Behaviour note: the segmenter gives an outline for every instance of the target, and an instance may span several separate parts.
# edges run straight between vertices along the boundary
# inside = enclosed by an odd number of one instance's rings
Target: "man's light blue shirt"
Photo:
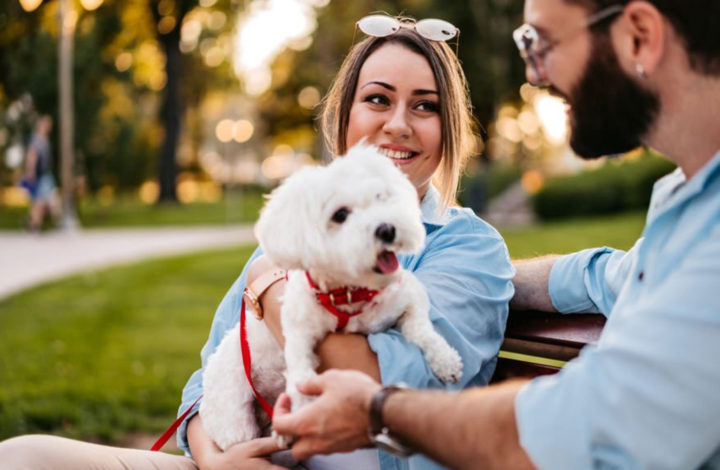
[[[559,258],[551,270],[549,292],[554,306],[561,312],[602,312],[609,318],[597,346],[586,348],[556,376],[535,379],[523,388],[515,401],[521,444],[539,469],[554,470],[611,469],[720,469],[720,270],[720,152],[688,181],[679,169],[656,182],[642,238],[627,252],[605,248],[586,250]]]
[[[511,280],[514,274],[505,243],[496,230],[473,214],[471,210],[452,207],[440,214],[439,193],[431,186],[422,200],[421,206],[427,237],[425,247],[416,255],[399,257],[404,268],[412,272],[426,287],[431,303],[430,318],[435,328],[461,355],[463,362],[463,376],[458,384],[444,384],[432,373],[418,347],[410,343],[395,329],[368,336],[369,345],[377,355],[382,380],[385,384],[403,382],[415,388],[442,388],[454,390],[488,383],[496,365],[498,351],[503,339],[508,310],[508,303],[514,292]],[[201,352],[203,368],[228,330],[238,323],[242,291],[245,284],[247,267],[260,253],[258,248],[217,309],[208,340]],[[379,451],[380,468],[384,470],[393,469],[427,470],[441,467],[421,455],[400,459]],[[184,389],[179,414],[189,407],[202,392],[202,368],[192,375]],[[187,452],[186,427],[190,414],[178,431],[178,445]]]

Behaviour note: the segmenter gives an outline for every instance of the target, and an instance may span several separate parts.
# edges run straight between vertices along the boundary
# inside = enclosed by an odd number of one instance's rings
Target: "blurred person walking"
[[[39,232],[42,228],[46,214],[51,215],[56,222],[59,218],[60,206],[56,188],[56,183],[52,171],[52,155],[49,137],[53,123],[52,117],[48,115],[41,115],[36,122],[34,131],[31,137],[25,157],[25,172],[21,184],[28,192],[31,200],[28,222],[28,227],[31,232]]]

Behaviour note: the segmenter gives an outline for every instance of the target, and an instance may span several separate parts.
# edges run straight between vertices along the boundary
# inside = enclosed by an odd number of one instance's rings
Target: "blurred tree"
[[[177,173],[176,152],[184,106],[180,91],[182,84],[182,56],[180,50],[180,31],[185,17],[192,7],[196,5],[196,0],[150,0],[149,5],[156,24],[157,38],[163,49],[165,56],[166,83],[164,89],[160,114],[164,129],[164,142],[162,146],[159,161],[159,180],[160,192],[158,201],[162,203],[171,202],[177,202],[176,183]]]
[[[198,34],[201,39],[211,39],[232,30],[236,0],[219,0],[210,7],[199,7],[196,1],[106,0],[98,10],[79,13],[75,42],[75,143],[78,171],[86,175],[89,188],[94,191],[105,185],[129,189],[160,173],[165,193],[172,201],[175,183],[177,143],[186,106],[197,106],[210,88],[229,90],[238,84],[227,61],[211,66],[205,63],[197,45],[181,53],[178,47],[183,20],[191,13],[199,11],[206,20],[212,12],[222,12],[222,26],[202,27]],[[57,115],[57,0],[47,0],[35,11],[26,13],[17,0],[0,1],[0,111],[26,93],[32,96],[38,111]],[[203,139],[202,133],[191,132],[191,139]]]
[[[212,139],[206,117],[199,111],[207,96],[228,96],[240,91],[229,56],[237,17],[258,0],[106,0],[98,10],[80,15],[76,36],[75,63],[76,149],[91,190],[107,185],[131,188],[158,174],[164,200],[174,200],[179,138],[196,153],[201,143]],[[355,21],[369,13],[407,14],[416,18],[441,17],[461,28],[457,49],[469,82],[474,111],[480,123],[488,124],[495,116],[499,102],[517,99],[517,89],[523,81],[523,66],[512,43],[511,28],[521,22],[522,3],[512,0],[359,0],[351,2],[335,0],[317,11],[317,27],[310,47],[299,51],[288,49],[273,63],[273,86],[257,99],[256,132],[251,144],[262,153],[276,143],[288,143],[300,151],[322,156],[321,136],[315,135],[318,96],[323,96],[352,43],[360,40],[363,34],[355,30]],[[26,93],[31,94],[39,110],[53,113],[57,107],[56,0],[47,0],[33,13],[24,13],[16,0],[0,1],[0,108]],[[224,55],[218,62],[208,52],[220,49]],[[197,160],[188,164],[183,157],[183,168],[197,168]],[[263,134],[268,136],[265,146],[262,141]]]

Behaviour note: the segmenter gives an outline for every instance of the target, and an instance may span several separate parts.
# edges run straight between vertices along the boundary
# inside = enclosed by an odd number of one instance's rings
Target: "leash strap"
[[[254,386],[251,376],[251,360],[249,344],[247,342],[245,302],[243,298],[241,305],[240,322],[240,343],[242,354],[243,364],[247,380],[257,400],[270,419],[273,417],[273,408],[259,393]]]
[[[272,419],[273,413],[273,408],[259,393],[254,386],[251,376],[251,361],[249,344],[247,340],[246,327],[246,320],[245,304],[244,297],[241,304],[240,321],[240,342],[244,369],[247,379],[256,398],[267,415]],[[172,436],[194,407],[201,400],[202,396],[200,395],[166,430],[151,447],[151,451],[159,451]]]
[[[199,402],[203,395],[200,395],[166,430],[151,447],[151,451],[159,451],[172,436],[197,403]]]

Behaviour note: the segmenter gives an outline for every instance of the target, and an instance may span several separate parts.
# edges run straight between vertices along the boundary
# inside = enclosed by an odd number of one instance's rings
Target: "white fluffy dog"
[[[263,322],[246,314],[246,329],[252,363],[252,381],[259,394],[272,404],[285,387],[296,410],[310,399],[296,391],[296,382],[314,375],[319,361],[313,349],[323,337],[345,323],[341,331],[364,333],[381,331],[397,324],[405,337],[420,348],[433,372],[444,381],[457,381],[462,373],[461,357],[433,328],[428,316],[429,300],[422,284],[398,264],[396,253],[415,253],[423,247],[425,236],[416,191],[405,175],[374,147],[361,144],[326,167],[308,167],[294,174],[272,193],[255,227],[255,233],[266,256],[275,264],[289,271],[281,313],[281,322],[285,340],[284,355]],[[204,427],[222,450],[236,443],[246,441],[268,432],[269,419],[259,409],[243,368],[238,326],[229,331],[208,363],[203,376],[204,396],[200,409]],[[352,314],[341,320],[333,311]]]

